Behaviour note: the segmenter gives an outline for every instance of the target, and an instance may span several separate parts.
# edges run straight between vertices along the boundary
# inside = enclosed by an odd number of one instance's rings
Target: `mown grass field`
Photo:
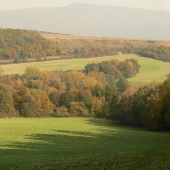
[[[0,169],[76,169],[143,169],[154,170],[163,169],[168,170],[170,166],[170,137],[169,133],[159,132],[150,132],[143,129],[120,126],[110,121],[102,119],[80,118],[12,118],[7,119],[0,119]]]
[[[12,74],[16,73],[23,74],[26,67],[28,67],[32,66],[40,69],[40,71],[46,71],[61,70],[65,71],[66,70],[78,70],[82,69],[89,63],[100,63],[98,62],[114,59],[122,60],[122,61],[127,59],[133,58],[139,61],[139,63],[141,66],[140,72],[136,77],[129,79],[130,84],[133,86],[141,86],[141,85],[149,83],[153,81],[163,81],[166,79],[166,75],[170,72],[170,63],[168,62],[164,62],[148,58],[141,57],[135,54],[129,54],[125,55],[119,55],[102,57],[90,58],[74,59],[58,60],[42,62],[28,63],[21,64],[5,65],[1,65],[4,70],[4,74]]]

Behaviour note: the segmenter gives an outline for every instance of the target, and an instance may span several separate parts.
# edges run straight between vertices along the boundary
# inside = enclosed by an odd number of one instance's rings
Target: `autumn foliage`
[[[152,58],[158,60],[169,62],[170,62],[170,48],[168,47],[163,46],[159,46],[159,47],[146,48],[138,50],[137,51],[138,54],[144,57]]]
[[[83,71],[54,71],[42,72],[38,69],[33,67],[29,67],[25,69],[25,73],[22,75],[17,74],[9,75],[0,75],[0,116],[3,117],[63,117],[71,116],[94,117],[111,119],[120,122],[121,124],[145,127],[151,130],[170,130],[170,109],[169,105],[170,91],[170,76],[168,76],[167,80],[162,83],[152,83],[147,86],[143,86],[138,89],[129,86],[127,78],[135,76],[139,71],[140,66],[136,60],[132,59],[121,62],[116,60],[107,61],[96,64],[92,63],[87,65]]]
[[[50,56],[56,54],[56,48],[51,44],[53,43],[49,41],[44,38],[39,34],[33,31],[24,30],[16,29],[0,29],[0,59],[3,60],[7,60],[14,59],[14,60],[16,63],[20,61],[27,61],[27,59],[35,59],[39,57],[48,56]]]
[[[99,47],[97,41],[94,47],[91,42],[90,44],[83,43],[82,46],[75,47],[71,45],[68,41],[59,43],[56,41],[51,41],[44,38],[37,31],[33,31],[17,29],[0,29],[0,57],[1,63],[13,63],[26,62],[37,61],[53,59],[64,58],[85,58],[102,56],[117,55],[120,50],[122,54],[123,53],[130,53],[134,51],[128,49],[123,47],[119,48],[105,45],[106,41],[100,40],[103,45]],[[53,57],[55,58],[50,58]]]

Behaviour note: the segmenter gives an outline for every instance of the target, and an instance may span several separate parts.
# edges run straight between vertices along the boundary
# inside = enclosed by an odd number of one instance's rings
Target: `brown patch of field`
[[[73,40],[78,40],[82,39],[93,40],[101,40],[105,39],[106,40],[135,40],[133,39],[118,38],[110,37],[99,37],[87,36],[83,36],[69,35],[55,34],[49,34],[41,33],[42,36],[47,39],[58,39]]]
[[[170,41],[160,40],[162,41],[158,40],[154,40],[140,39],[132,39],[122,38],[106,37],[99,37],[87,36],[83,36],[69,35],[55,34],[51,34],[41,33],[42,36],[47,39],[55,41],[58,39],[59,40],[118,40],[122,41],[120,40],[131,41],[138,41],[151,42],[155,42],[159,43],[159,45],[170,47]]]

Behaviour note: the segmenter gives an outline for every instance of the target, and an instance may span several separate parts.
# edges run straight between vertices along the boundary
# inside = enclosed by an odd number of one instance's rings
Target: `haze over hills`
[[[83,4],[73,4],[67,7],[47,8],[39,8],[16,10],[0,10],[0,28],[11,28],[28,29],[68,34],[88,36],[115,37],[124,38],[146,39],[165,40],[170,40],[170,11],[159,11],[140,9],[127,8],[123,7],[104,6]]]

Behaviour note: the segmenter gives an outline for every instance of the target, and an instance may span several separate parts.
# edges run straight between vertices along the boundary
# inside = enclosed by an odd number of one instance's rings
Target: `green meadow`
[[[69,70],[78,70],[82,69],[89,63],[97,63],[108,60],[114,59],[123,60],[121,61],[128,59],[133,58],[137,60],[141,66],[140,73],[138,73],[136,77],[129,79],[130,84],[134,86],[141,86],[141,85],[149,83],[153,81],[163,81],[166,79],[166,75],[170,72],[170,63],[168,62],[164,62],[148,58],[140,57],[139,55],[133,54],[127,54],[125,55],[119,55],[102,57],[90,58],[72,59],[58,60],[42,62],[26,63],[18,64],[6,65],[2,65],[3,71],[4,69],[4,74],[17,74],[15,73],[23,74],[26,67],[28,67],[32,66],[40,69],[40,71],[45,71],[64,70],[62,71]]]
[[[103,119],[81,118],[10,118],[8,119],[0,119],[0,169],[58,169],[135,169],[143,169],[154,170],[163,169],[167,170],[170,166],[170,137],[169,133],[163,132],[150,132],[144,129],[120,126],[113,122]]]

